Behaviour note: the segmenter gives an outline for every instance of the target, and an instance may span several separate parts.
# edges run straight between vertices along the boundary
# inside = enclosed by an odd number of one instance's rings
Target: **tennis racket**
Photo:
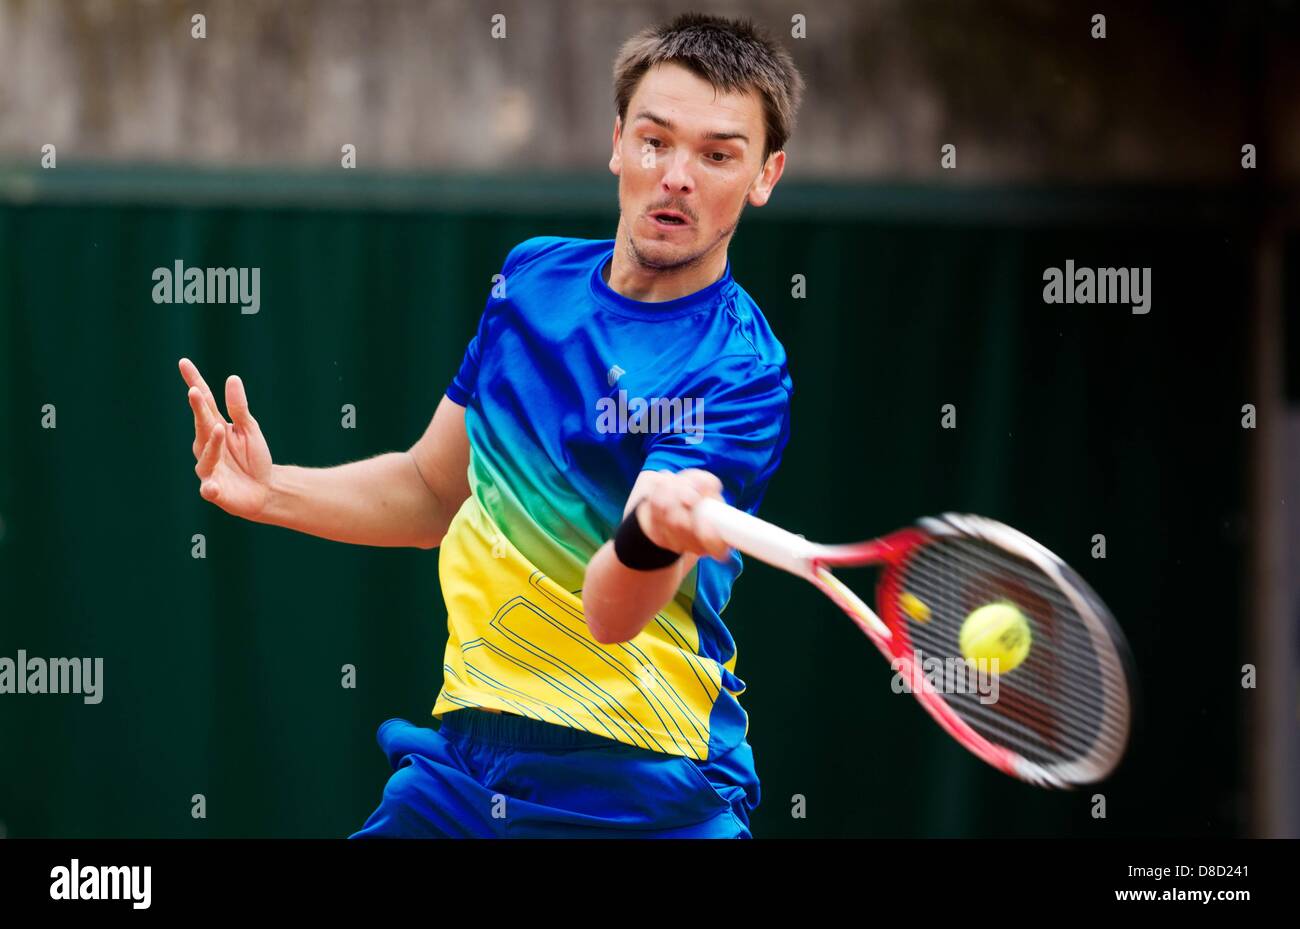
[[[696,506],[731,547],[812,582],[855,621],[906,681],[927,681],[923,665],[930,659],[964,661],[959,642],[964,621],[978,608],[995,603],[1013,603],[1028,623],[1031,643],[1027,656],[1011,670],[997,674],[997,699],[989,703],[976,692],[947,692],[941,687],[909,687],[923,706],[955,740],[996,769],[1040,787],[1065,789],[1105,779],[1120,761],[1129,739],[1133,674],[1127,644],[1105,605],[1080,577],[1045,547],[1012,528],[979,516],[948,514],[870,541],[843,545],[818,545],[710,497]],[[831,568],[880,566],[875,612],[831,572]]]

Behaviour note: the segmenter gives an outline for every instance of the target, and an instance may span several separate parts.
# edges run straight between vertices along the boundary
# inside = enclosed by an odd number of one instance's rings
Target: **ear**
[[[783,173],[785,161],[784,150],[772,153],[752,185],[748,194],[748,202],[755,207],[761,207],[768,201],[775,186]]]
[[[616,115],[613,134],[612,153],[609,165],[610,172],[617,176],[621,175],[622,162],[620,145],[621,135],[621,118]]]

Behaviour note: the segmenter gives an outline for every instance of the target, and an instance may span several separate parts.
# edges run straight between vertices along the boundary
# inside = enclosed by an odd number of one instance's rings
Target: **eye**
[[[728,154],[720,152],[714,152],[709,154],[710,160],[714,160],[714,163],[720,164],[725,162],[731,160],[731,156]],[[715,160],[712,156],[720,156],[720,158]]]
[[[657,148],[662,144],[659,139],[652,137],[645,137],[644,141],[647,144],[653,144]]]

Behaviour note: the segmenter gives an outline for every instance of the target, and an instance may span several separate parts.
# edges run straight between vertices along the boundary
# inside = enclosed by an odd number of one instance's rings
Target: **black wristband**
[[[643,531],[637,518],[637,511],[641,505],[640,501],[624,519],[617,529],[613,540],[615,553],[619,561],[627,567],[635,570],[644,571],[657,570],[671,565],[681,557],[680,553],[663,548],[653,543]]]

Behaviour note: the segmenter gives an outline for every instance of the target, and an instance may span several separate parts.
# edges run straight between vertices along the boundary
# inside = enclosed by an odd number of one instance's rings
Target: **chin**
[[[634,236],[637,254],[643,260],[653,265],[673,266],[688,258],[691,254],[690,248],[680,243],[669,242],[653,236]]]

